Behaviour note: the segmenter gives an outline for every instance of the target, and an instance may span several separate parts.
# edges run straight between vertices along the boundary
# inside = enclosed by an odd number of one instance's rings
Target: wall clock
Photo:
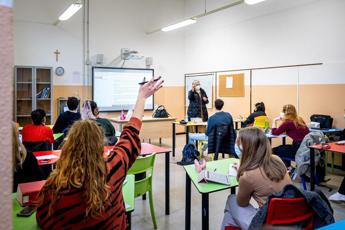
[[[55,70],[55,74],[58,76],[62,76],[63,75],[65,71],[63,67],[59,66],[61,67],[57,67]]]

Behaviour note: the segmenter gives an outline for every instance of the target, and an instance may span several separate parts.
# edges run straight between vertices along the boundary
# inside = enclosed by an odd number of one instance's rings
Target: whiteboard
[[[114,111],[129,110],[133,109],[136,102],[139,89],[140,85],[138,83],[143,81],[144,76],[148,81],[152,78],[154,70],[152,69],[144,69],[122,68],[98,67],[93,67],[92,72],[93,73],[92,78],[93,82],[92,86],[93,94],[93,99],[98,105],[100,111]],[[145,110],[153,110],[154,104],[154,100],[153,95],[146,100],[145,105]]]
[[[209,102],[207,105],[207,108],[211,109],[213,106],[213,100],[214,102],[213,95],[213,90],[215,78],[215,73],[208,73],[210,74],[196,75],[185,75],[185,104],[187,108],[189,106],[188,93],[192,88],[192,82],[195,80],[199,80],[200,82],[201,88],[204,89],[207,95]]]

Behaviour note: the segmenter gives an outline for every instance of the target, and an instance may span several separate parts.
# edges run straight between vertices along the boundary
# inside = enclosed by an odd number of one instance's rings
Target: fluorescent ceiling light
[[[81,8],[82,8],[82,4],[77,2],[72,4],[60,15],[59,19],[60,21],[64,21],[69,19],[71,17]]]
[[[188,19],[186,20],[181,22],[165,27],[161,29],[162,31],[166,32],[177,29],[183,27],[196,23],[196,20],[192,19]]]
[[[253,5],[264,1],[266,0],[245,0],[245,3],[249,5]]]

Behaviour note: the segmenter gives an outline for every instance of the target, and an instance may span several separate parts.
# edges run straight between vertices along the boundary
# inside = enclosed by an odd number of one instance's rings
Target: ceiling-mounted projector
[[[145,57],[143,56],[138,54],[138,51],[127,49],[129,48],[122,48],[121,51],[121,55],[120,55],[122,60],[139,60],[143,58]]]

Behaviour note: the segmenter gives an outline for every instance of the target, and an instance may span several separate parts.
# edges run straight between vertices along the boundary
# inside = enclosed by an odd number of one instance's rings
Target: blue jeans
[[[194,144],[194,142],[197,141],[208,141],[208,136],[205,135],[205,133],[189,133],[189,142],[187,143],[195,145]]]

